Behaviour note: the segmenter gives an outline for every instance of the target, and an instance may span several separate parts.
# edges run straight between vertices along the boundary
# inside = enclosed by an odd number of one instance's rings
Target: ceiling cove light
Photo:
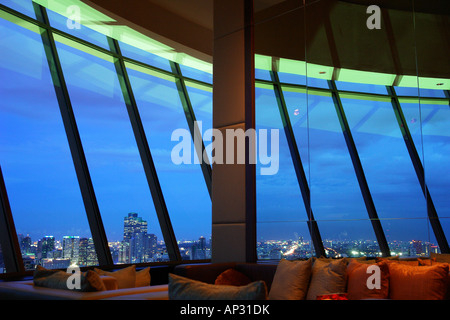
[[[450,90],[450,83],[449,79],[411,76],[412,75],[400,75],[342,68],[337,73],[337,78],[333,80],[357,83],[390,86],[394,86],[394,81],[399,81],[395,86],[406,87],[417,87],[419,80],[419,87],[423,89],[435,89],[438,85],[440,90]],[[314,64],[296,60],[281,58],[276,58],[278,70],[274,71],[307,76],[311,76],[320,79],[331,80],[333,73],[335,67]],[[272,70],[272,57],[256,54],[255,57],[255,68],[266,70]]]

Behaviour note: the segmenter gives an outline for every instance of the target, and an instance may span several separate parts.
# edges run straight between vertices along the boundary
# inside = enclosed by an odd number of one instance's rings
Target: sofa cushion
[[[436,300],[444,299],[446,295],[448,282],[449,265],[446,262],[439,265],[425,266],[412,266],[394,263],[389,263],[390,283],[390,298],[396,300]]]
[[[131,288],[137,287],[136,286],[136,267],[137,266],[133,265],[116,271],[111,272],[102,270],[94,267],[94,271],[99,275],[104,275],[113,277],[117,279],[118,287],[118,289]]]
[[[346,292],[346,277],[348,260],[346,258],[338,259],[316,258],[312,267],[312,271],[311,280],[307,295],[307,300],[316,300],[318,295],[337,293],[342,293]]]
[[[359,261],[352,259],[347,267],[347,296],[349,300],[374,299],[387,299],[389,295],[389,269],[388,264],[384,261],[372,264],[360,263]],[[372,270],[367,268],[373,268],[374,265],[380,269],[375,269],[375,275],[376,277],[379,270],[379,287],[368,287],[368,280],[370,284],[374,284],[369,278],[374,274]]]
[[[311,275],[312,260],[310,259],[302,261],[290,261],[285,259],[281,259],[277,267],[269,294],[269,300],[303,300],[306,296]]]
[[[232,268],[229,268],[223,272],[216,278],[215,283],[217,285],[228,285],[241,286],[246,285],[252,282],[247,276],[240,272]]]
[[[44,268],[41,266],[37,266],[37,267],[33,274],[33,283],[35,286],[42,287],[68,290],[84,292],[104,291],[106,289],[105,285],[102,280],[98,274],[90,270],[80,273],[80,279],[79,288],[69,288],[67,282],[72,275],[72,274],[64,271],[58,270],[51,270]]]
[[[148,267],[141,270],[137,271],[136,272],[136,278],[135,287],[137,287],[150,286],[151,282],[151,280],[150,267]]]
[[[238,286],[218,285],[206,283],[199,281],[190,279],[173,274],[169,274],[169,281],[168,288],[169,300],[265,300],[267,297],[267,289],[264,281],[256,281],[244,286]]]

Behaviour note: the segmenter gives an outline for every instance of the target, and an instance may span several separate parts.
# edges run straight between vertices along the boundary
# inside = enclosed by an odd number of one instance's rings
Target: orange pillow
[[[433,266],[413,266],[391,263],[393,264],[389,264],[390,282],[390,298],[396,300],[439,300],[444,299],[447,291],[447,285],[449,269],[448,264],[437,265]]]
[[[387,299],[389,294],[389,269],[387,263],[384,261],[372,264],[361,263],[355,260],[352,260],[347,267],[347,291],[348,295],[347,296],[349,300],[371,299]],[[369,270],[367,274],[367,269],[372,266],[378,266],[380,271],[380,288],[374,288],[370,289],[367,284],[367,282],[372,283],[370,278],[375,274]]]
[[[251,283],[251,281],[247,276],[240,272],[234,269],[230,268],[223,272],[216,278],[215,283],[217,285],[223,285],[242,286],[247,285]]]

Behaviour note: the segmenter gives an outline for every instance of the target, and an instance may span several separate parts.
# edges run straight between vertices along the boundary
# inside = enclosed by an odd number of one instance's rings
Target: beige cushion
[[[80,276],[80,288],[69,289],[67,285],[67,280],[73,275],[64,271],[56,270],[51,270],[44,268],[38,265],[33,274],[33,284],[38,287],[43,287],[56,289],[60,289],[84,292],[105,291],[106,288],[102,280],[98,274],[90,270],[86,272],[82,272]]]
[[[94,267],[94,271],[100,275],[104,275],[113,277],[117,279],[118,289],[128,288],[132,288],[136,287],[136,267],[137,266],[133,265],[128,267],[112,272],[105,271]]]
[[[310,259],[303,261],[290,261],[283,259],[278,263],[269,294],[269,300],[301,300],[305,299],[308,289],[311,274],[312,260]]]
[[[136,280],[135,287],[137,287],[150,286],[151,278],[150,271],[150,267],[148,267],[141,270],[137,271],[136,272]]]
[[[307,300],[316,300],[318,295],[337,293],[346,293],[346,272],[348,261],[347,259],[331,259],[319,258],[314,261],[312,269],[312,274],[307,296]]]
[[[169,282],[168,286],[169,296],[169,300],[265,300],[267,297],[267,288],[264,281],[256,281],[244,286],[218,285],[201,282],[173,274],[169,274]]]

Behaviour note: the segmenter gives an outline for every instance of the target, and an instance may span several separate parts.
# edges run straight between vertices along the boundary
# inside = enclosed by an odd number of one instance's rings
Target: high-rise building
[[[140,218],[137,213],[129,213],[127,217],[124,218],[124,241],[128,241],[136,234],[147,234],[147,221],[143,220],[141,216]]]
[[[152,234],[148,235],[148,225],[146,220],[145,220],[136,213],[133,212],[128,214],[128,216],[124,218],[124,232],[122,248],[121,248],[119,256],[122,263],[139,263],[151,261],[152,258],[156,250],[156,236]]]
[[[62,245],[63,249],[63,258],[66,259],[70,259],[72,264],[77,264],[79,263],[80,253],[80,237],[78,236],[64,236]]]
[[[44,259],[49,257],[53,255],[51,254],[55,249],[55,240],[54,236],[44,236],[43,238],[38,241],[38,256],[40,253],[40,259]]]

